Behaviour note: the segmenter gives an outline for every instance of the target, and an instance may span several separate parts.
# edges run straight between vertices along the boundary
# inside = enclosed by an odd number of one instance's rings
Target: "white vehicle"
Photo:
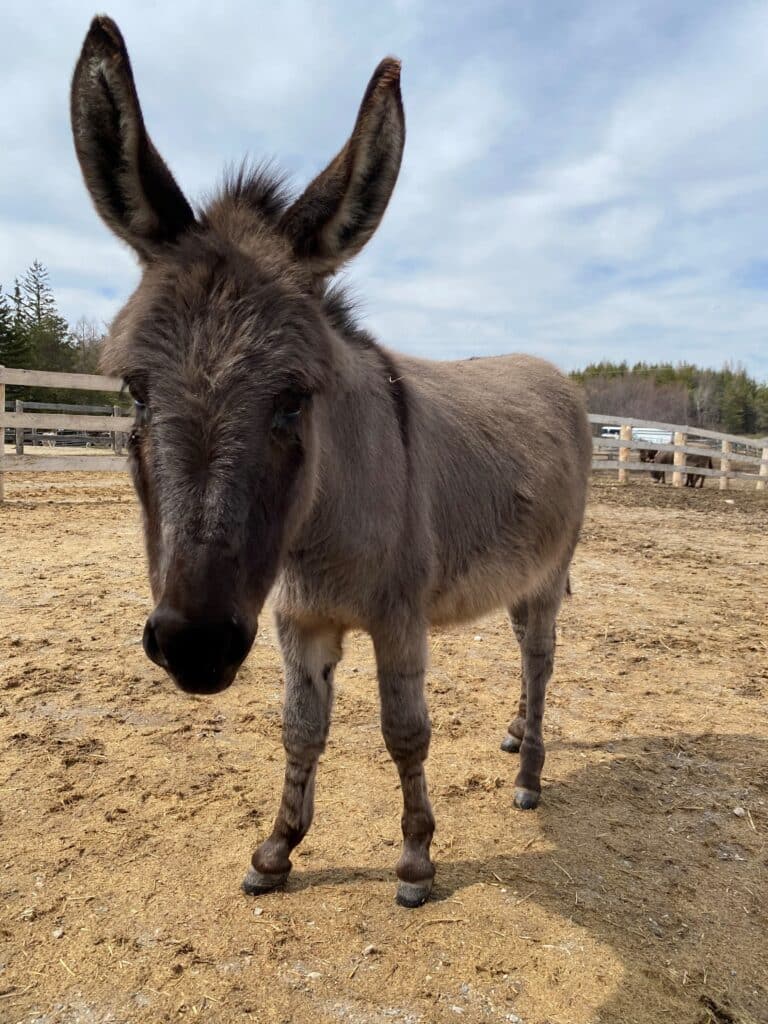
[[[673,432],[655,428],[632,428],[632,439],[660,445],[665,444],[671,444],[673,440]]]

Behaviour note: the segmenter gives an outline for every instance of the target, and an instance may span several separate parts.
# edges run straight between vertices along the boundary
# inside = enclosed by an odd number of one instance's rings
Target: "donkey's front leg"
[[[424,765],[428,752],[431,730],[424,692],[424,676],[426,660],[426,629],[420,625],[408,624],[404,628],[372,630],[377,662],[380,695],[382,731],[387,748],[398,769],[402,789],[404,810],[402,815],[403,849],[396,870],[399,881],[396,899],[401,906],[416,907],[426,902],[432,887],[435,869],[428,855],[435,824],[428,796]]]
[[[315,776],[318,760],[325,747],[330,721],[333,691],[333,671],[341,656],[341,632],[334,627],[309,631],[282,617],[278,617],[277,625],[285,666],[286,679],[283,718],[283,742],[286,753],[286,768],[281,802],[271,835],[254,852],[251,866],[243,882],[244,891],[253,894],[263,893],[284,884],[292,867],[289,854],[307,833],[313,817]]]

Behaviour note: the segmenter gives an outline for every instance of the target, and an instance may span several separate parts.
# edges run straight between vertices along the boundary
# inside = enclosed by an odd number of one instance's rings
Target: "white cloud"
[[[393,0],[372,6],[292,0],[256,11],[237,0],[179,5],[115,0],[111,12],[126,34],[150,131],[191,198],[212,187],[227,160],[275,155],[301,180],[316,172],[345,140],[372,67],[388,51],[403,57],[408,136],[402,177],[380,231],[350,273],[383,342],[426,355],[448,356],[517,349],[539,352],[570,368],[596,358],[690,358],[710,365],[741,358],[756,374],[768,375],[765,351],[766,291],[746,268],[764,265],[768,145],[764,129],[768,103],[768,9],[757,3],[612,3],[595,0],[568,11],[484,2],[470,12],[424,0]],[[48,266],[64,314],[108,317],[138,279],[132,255],[100,225],[82,186],[69,135],[67,82],[93,9],[80,1],[7,12],[0,44],[0,281],[7,286],[36,257]]]

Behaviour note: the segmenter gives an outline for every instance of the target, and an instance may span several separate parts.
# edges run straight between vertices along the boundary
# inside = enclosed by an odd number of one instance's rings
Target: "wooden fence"
[[[58,412],[23,411],[16,402],[16,411],[6,412],[5,394],[6,386],[19,386],[119,393],[123,383],[118,379],[106,376],[14,369],[0,366],[0,502],[4,495],[4,473],[18,471],[123,471],[126,467],[126,458],[116,453],[120,448],[120,435],[127,433],[133,428],[133,417],[119,415],[120,408],[112,406],[112,415],[98,415]],[[97,432],[111,435],[113,455],[50,455],[24,454],[25,431],[60,431]],[[10,427],[15,428],[16,454],[8,455],[4,454],[6,429]]]
[[[768,482],[768,437],[758,440],[682,425],[662,423],[632,418],[590,414],[589,419],[596,431],[593,441],[593,471],[617,471],[619,482],[625,484],[629,482],[631,472],[663,472],[666,468],[671,472],[673,487],[685,486],[687,473],[685,456],[696,455],[712,458],[713,468],[691,467],[692,475],[718,478],[720,490],[728,489],[730,480],[748,480],[759,490],[765,489]],[[673,455],[672,464],[666,466],[643,460],[639,452],[670,451]],[[608,430],[619,436],[605,436]]]
[[[119,407],[113,406],[111,415],[78,414],[70,411],[58,412],[23,411],[5,412],[5,387],[10,385],[118,393],[123,385],[119,379],[103,376],[13,369],[0,366],[0,479],[0,502],[3,498],[4,473],[16,471],[124,471],[127,459],[117,453],[120,449],[119,436],[132,430],[133,417],[119,415]],[[695,475],[719,478],[719,489],[727,489],[732,479],[749,480],[761,491],[768,482],[768,438],[757,440],[686,426],[591,413],[589,419],[595,431],[593,442],[593,471],[617,472],[620,483],[628,484],[632,472],[658,472],[666,468],[634,457],[642,451],[668,451],[673,453],[672,486],[679,487],[685,484],[687,455],[708,455],[719,468],[694,468]],[[51,430],[71,430],[83,432],[96,431],[112,435],[113,455],[24,455],[24,430]],[[4,455],[5,429],[16,428],[16,455]]]

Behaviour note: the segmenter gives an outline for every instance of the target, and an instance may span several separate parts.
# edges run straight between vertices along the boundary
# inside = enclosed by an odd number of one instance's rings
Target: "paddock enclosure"
[[[354,634],[346,641],[330,743],[319,770],[316,820],[285,892],[253,899],[238,890],[252,850],[271,826],[282,779],[280,658],[268,614],[236,685],[217,698],[186,698],[143,654],[139,639],[150,603],[137,508],[126,473],[8,473],[0,516],[0,759],[1,783],[0,1020],[5,1024],[94,1024],[179,1021],[342,1022],[349,1024],[492,1021],[534,1024],[765,1022],[768,1018],[768,865],[768,633],[766,629],[768,495],[754,490],[675,490],[638,479],[629,488],[596,479],[573,572],[574,595],[561,613],[558,655],[544,723],[548,749],[542,806],[529,814],[511,809],[516,760],[497,749],[516,700],[520,658],[504,616],[432,635],[428,693],[435,731],[427,771],[438,824],[433,850],[438,867],[434,897],[422,910],[406,911],[393,904],[401,806],[397,776],[380,736],[372,650],[368,638]]]
[[[15,439],[15,452],[0,442],[0,503],[4,493],[4,479],[7,472],[99,471],[125,470],[124,442],[133,425],[122,381],[113,377],[10,368],[0,365],[0,439],[10,430]],[[695,473],[725,490],[732,486],[764,491],[768,483],[768,438],[757,439],[686,426],[601,414],[589,414],[593,435],[593,470],[602,474],[616,471],[618,483],[629,484],[632,473],[651,474],[655,468],[646,457],[656,451],[671,453],[670,479],[674,487],[684,486],[686,461],[690,455],[713,459],[713,468],[698,467]],[[109,392],[123,400],[123,407],[117,403],[107,410],[107,415],[78,415],[77,410],[88,408],[90,413],[104,411],[94,407],[57,405],[45,407],[39,403],[6,402],[6,386],[69,389],[84,392]],[[83,446],[63,460],[61,451],[52,455],[50,449],[65,441],[79,443]],[[106,446],[115,453],[107,457],[94,449]],[[78,438],[61,436],[78,432]]]

